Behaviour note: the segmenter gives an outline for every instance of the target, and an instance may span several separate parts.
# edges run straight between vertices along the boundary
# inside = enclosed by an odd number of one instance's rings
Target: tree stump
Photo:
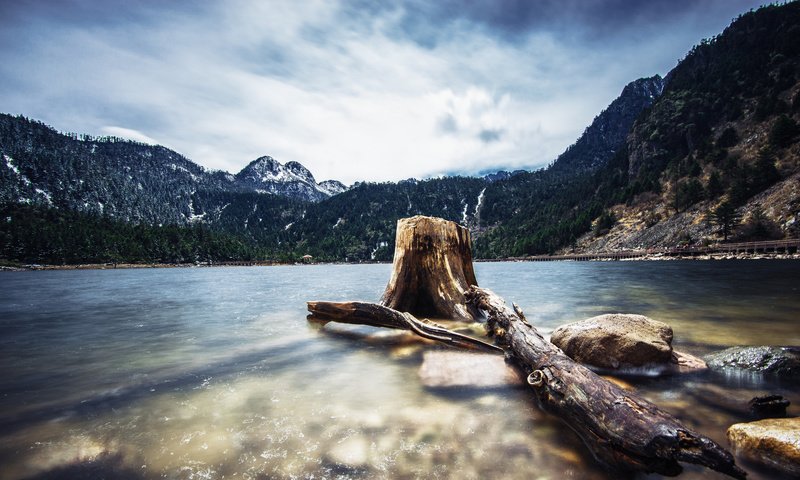
[[[379,304],[420,317],[473,321],[482,318],[482,314],[466,301],[465,294],[477,282],[472,264],[471,244],[469,230],[453,222],[438,218],[422,216],[398,219],[392,275]]]

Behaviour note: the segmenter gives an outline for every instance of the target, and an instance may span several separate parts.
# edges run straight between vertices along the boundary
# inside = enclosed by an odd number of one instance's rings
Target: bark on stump
[[[398,219],[392,276],[379,303],[384,306],[419,317],[449,319],[465,321],[475,321],[482,317],[480,312],[466,302],[465,293],[472,286],[477,284],[472,262],[470,235],[468,229],[453,222],[438,218],[422,216]]]

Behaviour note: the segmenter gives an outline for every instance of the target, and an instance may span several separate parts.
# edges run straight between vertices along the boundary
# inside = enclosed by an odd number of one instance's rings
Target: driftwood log
[[[502,299],[488,290],[477,288],[472,267],[468,230],[444,220],[424,217],[399,220],[393,274],[380,305],[361,302],[308,302],[309,320],[327,322],[332,321],[411,330],[423,337],[461,348],[473,348],[504,353],[513,364],[522,371],[542,408],[560,418],[579,435],[597,460],[617,472],[638,471],[675,475],[683,471],[680,462],[700,464],[739,479],[746,478],[745,472],[736,466],[732,455],[713,441],[686,428],[675,418],[643,399],[610,383],[568,357],[557,347],[544,339],[526,319],[519,308],[510,309]],[[498,346],[454,332],[425,320],[415,319],[414,314],[444,318],[483,318],[483,311],[487,315],[486,330]]]
[[[488,314],[487,331],[527,376],[527,382],[532,388],[541,407],[556,415],[576,432],[600,462],[619,470],[636,470],[677,476],[682,470],[679,461],[703,465],[736,478],[746,478],[746,473],[736,466],[732,455],[712,440],[688,429],[674,417],[631,392],[626,391],[600,377],[587,368],[573,361],[554,345],[542,337],[527,321],[519,308],[510,309],[502,299],[488,290],[475,287],[468,292],[469,301]]]
[[[466,302],[465,294],[470,287],[477,284],[472,262],[470,235],[466,228],[453,222],[433,217],[415,216],[398,220],[392,275],[380,301],[381,305],[420,317],[449,319],[465,321],[474,321],[480,319],[480,313]]]

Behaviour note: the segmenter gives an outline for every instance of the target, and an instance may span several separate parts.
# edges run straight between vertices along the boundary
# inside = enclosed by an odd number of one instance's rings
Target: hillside
[[[695,47],[669,75],[664,93],[635,123],[626,140],[627,153],[617,167],[626,189],[625,201],[610,206],[617,221],[607,236],[586,235],[578,243],[580,248],[593,251],[715,242],[729,237],[746,240],[800,236],[800,182],[800,146],[798,142],[800,111],[800,3],[771,6],[741,16],[720,35]],[[727,223],[717,214],[727,209],[734,211]],[[730,232],[723,231],[726,223]]]

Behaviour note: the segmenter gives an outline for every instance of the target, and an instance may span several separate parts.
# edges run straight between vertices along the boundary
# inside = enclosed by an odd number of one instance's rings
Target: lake
[[[420,348],[412,345],[389,346],[337,333],[306,322],[306,300],[378,300],[390,275],[391,265],[321,265],[303,266],[17,272],[0,272],[0,479],[47,478],[535,478],[615,478],[598,467],[574,434],[535,406],[528,390],[517,388],[426,389],[419,382]],[[640,313],[673,326],[676,349],[699,355],[736,345],[800,345],[800,263],[793,261],[750,261],[476,263],[478,283],[521,306],[529,319],[546,335],[559,325],[607,312]],[[726,400],[769,392],[782,394],[791,401],[790,414],[800,414],[800,385],[751,377],[705,373],[671,378],[627,379],[640,393],[693,428],[726,446],[726,427],[743,419],[726,407]],[[683,478],[727,478],[699,467],[687,466]],[[769,478],[749,468],[751,478]]]

